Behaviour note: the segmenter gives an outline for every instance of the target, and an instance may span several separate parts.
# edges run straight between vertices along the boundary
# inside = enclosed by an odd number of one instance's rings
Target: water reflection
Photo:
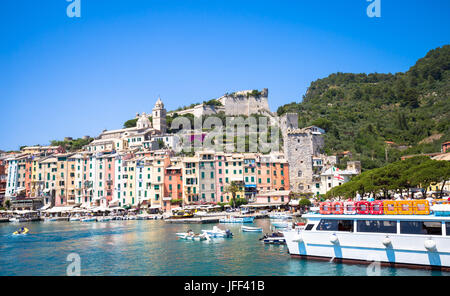
[[[0,224],[0,275],[65,275],[67,264],[66,259],[68,254],[75,252],[81,256],[81,275],[263,275],[366,275],[367,266],[338,264],[335,263],[303,260],[289,257],[286,245],[265,245],[259,240],[263,233],[242,232],[239,224],[218,224],[221,229],[230,229],[234,235],[232,239],[223,238],[200,242],[178,239],[174,233],[185,232],[190,229],[199,234],[202,229],[213,229],[213,224],[198,225],[168,224],[162,221],[136,221],[84,222],[52,222],[23,224],[31,230],[28,235],[19,237],[11,235],[20,225]],[[382,268],[382,275],[450,275],[442,272],[404,269]],[[264,232],[270,232],[270,220],[256,220],[254,226],[263,227]]]

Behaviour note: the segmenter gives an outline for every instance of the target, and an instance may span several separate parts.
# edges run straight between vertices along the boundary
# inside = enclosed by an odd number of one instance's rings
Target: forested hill
[[[382,166],[386,161],[385,148],[387,147],[388,163],[399,159],[401,155],[435,152],[439,152],[441,143],[450,140],[450,45],[446,45],[430,51],[405,73],[387,74],[363,74],[337,73],[311,83],[301,103],[291,103],[278,108],[278,115],[288,112],[299,112],[299,126],[318,125],[327,131],[325,142],[327,153],[334,153],[348,150],[352,152],[354,160],[361,160],[364,170]],[[386,144],[386,140],[396,144]]]

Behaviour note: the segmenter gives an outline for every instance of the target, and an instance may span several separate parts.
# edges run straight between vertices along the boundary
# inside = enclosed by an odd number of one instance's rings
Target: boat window
[[[450,222],[446,222],[446,235],[449,236],[450,236]]]
[[[357,231],[360,232],[382,233],[396,233],[397,231],[397,225],[396,221],[374,220],[358,220],[357,223]]]
[[[318,230],[329,231],[344,231],[353,232],[353,220],[344,220],[326,219],[322,219],[316,229]]]
[[[440,221],[401,221],[400,224],[400,233],[405,234],[414,234],[435,235],[442,235],[442,225]]]
[[[310,230],[314,227],[314,224],[307,224],[307,227],[306,225],[305,230],[309,231]]]

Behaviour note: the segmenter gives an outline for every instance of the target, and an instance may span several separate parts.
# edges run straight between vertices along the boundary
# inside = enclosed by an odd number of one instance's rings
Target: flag
[[[339,174],[339,168],[333,167],[332,170],[334,174],[334,178],[335,178],[341,181],[345,179]]]

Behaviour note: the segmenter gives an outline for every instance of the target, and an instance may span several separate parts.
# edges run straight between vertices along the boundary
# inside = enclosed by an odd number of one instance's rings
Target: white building
[[[328,169],[324,172],[320,174],[320,182],[316,182],[313,186],[313,193],[317,195],[320,194],[326,194],[330,190],[335,187],[343,184],[347,182],[354,176],[360,173],[356,170],[341,170],[333,166]]]

